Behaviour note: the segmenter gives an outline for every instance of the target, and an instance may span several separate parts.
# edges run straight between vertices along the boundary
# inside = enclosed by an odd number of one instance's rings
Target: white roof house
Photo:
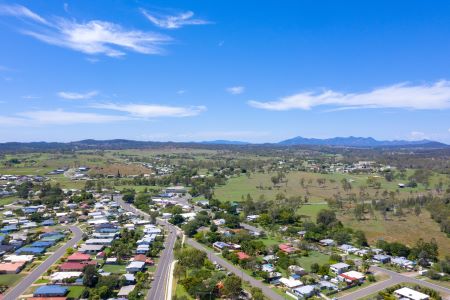
[[[61,281],[65,279],[73,278],[77,278],[81,277],[82,273],[83,272],[56,272],[50,275],[50,280],[53,281]]]
[[[3,259],[8,262],[31,262],[34,258],[34,256],[32,255],[5,255]]]
[[[123,286],[119,291],[117,295],[120,297],[122,296],[126,297],[127,296],[134,290],[135,286],[136,285],[126,285],[128,286]]]
[[[290,278],[282,278],[278,281],[288,288],[292,289],[295,288],[302,286],[304,284],[299,280],[298,280]]]
[[[394,292],[398,297],[413,300],[427,300],[431,298],[427,295],[423,293],[419,292],[407,287],[404,287],[395,291]]]

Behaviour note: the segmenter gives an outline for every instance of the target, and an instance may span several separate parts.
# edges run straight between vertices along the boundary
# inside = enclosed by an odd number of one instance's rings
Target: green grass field
[[[21,274],[1,274],[0,277],[0,285],[6,285],[10,287],[14,285],[22,279],[25,275]]]
[[[69,293],[67,294],[67,298],[79,299],[81,297],[82,293],[85,288],[84,286],[70,286],[69,289]]]
[[[404,198],[416,193],[424,192],[425,188],[421,185],[414,189],[410,188],[398,189],[398,183],[407,181],[403,180],[395,180],[391,182],[386,181],[383,177],[376,177],[381,184],[379,189],[368,187],[367,182],[369,175],[359,175],[335,173],[331,174],[324,174],[294,171],[288,173],[284,182],[275,187],[271,181],[271,177],[276,173],[253,173],[248,177],[244,175],[236,177],[230,178],[225,185],[216,187],[214,193],[216,198],[222,201],[240,201],[249,194],[256,200],[262,195],[267,199],[274,199],[278,193],[284,193],[287,197],[296,196],[308,196],[311,203],[318,202],[323,202],[328,198],[339,192],[344,196],[347,192],[343,190],[341,181],[345,179],[351,182],[352,188],[349,192],[358,194],[360,187],[365,187],[370,195],[374,196],[378,190],[379,194],[385,190],[398,192],[400,198]],[[430,186],[434,186],[440,179],[445,183],[449,179],[444,175],[439,175],[435,174],[430,181]],[[322,186],[317,183],[318,178],[326,178],[326,183]],[[300,185],[302,177],[304,181],[304,186]],[[408,174],[413,173],[410,169]]]
[[[120,265],[104,264],[102,268],[104,272],[106,272],[116,274],[122,274],[126,273],[126,269],[125,271],[126,265]]]
[[[322,265],[329,262],[329,256],[328,256],[316,251],[311,251],[310,253],[309,251],[309,256],[303,256],[299,258],[299,262],[300,266],[309,272],[311,271],[311,266],[313,263],[317,263],[320,265]]]

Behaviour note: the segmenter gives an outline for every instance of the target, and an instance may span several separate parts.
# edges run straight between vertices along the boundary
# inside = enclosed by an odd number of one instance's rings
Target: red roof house
[[[250,257],[249,255],[241,251],[242,252],[238,252],[236,253],[240,261],[241,260],[249,259]]]
[[[80,262],[89,261],[91,259],[90,255],[81,253],[80,252],[76,252],[69,256],[67,259],[68,262]]]

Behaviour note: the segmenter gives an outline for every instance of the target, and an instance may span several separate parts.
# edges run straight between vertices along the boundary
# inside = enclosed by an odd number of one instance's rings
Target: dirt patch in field
[[[90,176],[91,175],[101,174],[106,176],[109,175],[116,176],[119,172],[121,176],[137,175],[150,174],[152,171],[140,165],[134,164],[127,164],[113,163],[113,164],[95,167],[92,168],[89,172]]]

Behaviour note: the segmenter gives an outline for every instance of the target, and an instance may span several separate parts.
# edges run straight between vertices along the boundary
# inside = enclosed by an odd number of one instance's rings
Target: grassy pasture
[[[258,199],[262,194],[268,199],[274,199],[278,193],[284,193],[287,197],[294,196],[305,196],[309,194],[309,201],[313,203],[316,202],[323,202],[326,198],[330,198],[338,192],[344,195],[348,192],[343,190],[341,180],[346,179],[351,182],[352,188],[348,193],[354,193],[358,194],[360,187],[365,187],[370,195],[375,195],[377,191],[381,194],[384,190],[398,192],[401,198],[406,198],[412,193],[424,192],[425,188],[421,185],[414,189],[410,188],[399,189],[397,184],[406,181],[395,180],[391,182],[387,182],[383,177],[376,177],[381,184],[381,189],[376,189],[367,185],[367,180],[370,175],[366,175],[340,174],[341,173],[327,174],[312,173],[306,172],[294,171],[287,173],[285,182],[274,187],[271,181],[271,177],[276,173],[253,173],[248,177],[244,175],[230,178],[225,185],[217,187],[214,192],[216,197],[222,201],[241,201],[242,197],[250,194],[254,199]],[[442,180],[445,183],[450,180],[444,175],[435,174],[431,179],[430,187]],[[320,178],[326,178],[326,183],[320,187],[316,180]],[[304,187],[302,187],[301,182],[302,177],[304,180]]]

